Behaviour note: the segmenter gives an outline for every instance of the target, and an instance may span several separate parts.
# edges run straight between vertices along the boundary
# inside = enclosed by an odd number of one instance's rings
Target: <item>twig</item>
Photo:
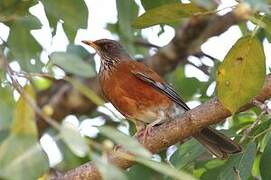
[[[40,117],[41,117],[49,124],[53,127],[57,129],[59,129],[59,125],[57,124],[55,120],[48,116],[41,110],[33,99],[33,98],[28,95],[30,94],[25,93],[24,89],[23,88],[17,80],[16,77],[15,73],[10,67],[8,61],[5,56],[3,50],[1,46],[0,51],[0,59],[2,59],[4,68],[6,71],[11,80],[11,82],[12,86],[16,89],[21,96],[25,98],[25,99],[29,104],[35,111]]]
[[[209,67],[205,65],[202,65],[198,66],[191,62],[186,63],[190,65],[191,65],[202,71],[202,72],[208,76],[210,75],[209,71],[208,70]]]
[[[270,127],[266,129],[255,136],[254,135],[253,141],[255,141],[255,139],[256,139],[262,135],[270,131],[271,131],[271,127]]]
[[[199,51],[194,53],[190,55],[195,56],[199,58],[200,58],[204,56],[208,58],[213,61],[217,60],[217,59],[210,55],[205,53],[203,51]]]
[[[69,90],[69,86],[66,85],[68,84],[64,84],[61,88],[61,89],[56,92],[55,96],[53,96],[47,104],[54,107],[58,102],[60,100],[61,100],[63,94],[64,94]],[[42,77],[47,78],[52,80],[56,78],[50,74],[42,73],[29,73],[22,71],[19,72],[12,72],[14,73],[18,76],[27,78],[29,79],[33,77],[34,76]],[[113,117],[119,120],[122,120],[115,112],[103,104],[97,104],[99,103],[95,104],[98,106],[101,106],[105,108],[111,113]],[[74,88],[79,88],[72,83],[71,82],[72,79],[69,77],[66,76],[62,79],[74,86]],[[81,93],[89,99],[92,100],[85,95],[85,94],[81,92]],[[79,91],[81,90],[79,89],[78,89]],[[94,100],[93,102],[95,103]]]
[[[262,111],[258,116],[254,122],[247,128],[246,128],[240,141],[240,143],[243,143],[249,136],[249,135],[254,128],[259,124],[262,118],[265,114],[270,114],[270,110],[266,104],[259,101],[255,99],[253,99],[252,103],[256,106],[260,108]]]
[[[238,169],[234,166],[233,168],[235,180],[241,180],[240,174],[240,170]]]
[[[259,123],[262,118],[262,117],[265,113],[263,110],[258,116],[251,126],[250,126],[247,128],[246,128],[240,141],[240,143],[243,143],[248,137],[251,132]]]
[[[134,44],[141,46],[143,46],[149,48],[154,48],[159,49],[160,47],[156,45],[146,41],[142,40],[136,40],[135,39]]]
[[[255,100],[252,101],[253,104],[261,109],[263,111],[267,113],[265,114],[271,114],[271,109],[267,106],[267,102],[265,102],[263,103],[255,99]]]

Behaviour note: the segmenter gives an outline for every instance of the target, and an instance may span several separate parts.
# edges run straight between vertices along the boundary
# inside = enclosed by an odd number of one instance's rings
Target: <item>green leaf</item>
[[[37,29],[41,27],[39,20],[35,17],[31,15],[29,16],[23,17],[15,20],[8,23],[7,24],[10,28],[10,34],[7,41],[10,52],[15,59],[20,61],[18,61],[23,70],[28,71],[33,71],[38,72],[41,70],[42,64],[39,60],[39,55],[42,49],[41,47],[30,33],[30,30]],[[34,65],[33,66],[30,62],[31,58],[36,60],[36,64]]]
[[[211,0],[191,0],[191,2],[199,6],[210,10],[213,9],[217,8],[217,7],[219,3],[219,1]]]
[[[161,173],[159,173],[149,168],[146,168],[146,166],[140,164],[137,164],[133,165],[133,166],[129,168],[129,170],[124,173],[128,176],[128,179],[131,180],[137,180],[142,179],[142,180],[144,179],[149,180],[157,178],[157,180],[159,180],[163,178],[159,178],[157,177],[161,177]]]
[[[240,24],[238,25],[240,30],[242,34],[242,36],[246,36],[250,34],[250,30],[248,29],[247,24],[246,22],[240,22],[242,23],[238,23]]]
[[[138,7],[134,0],[117,0],[116,3],[118,11],[118,15],[119,27],[121,31],[127,39],[128,38],[132,38],[132,32],[131,22],[133,22],[137,16],[138,12]]]
[[[181,19],[191,17],[191,16],[205,12],[205,10],[196,6],[192,3],[188,4],[175,3],[171,3],[171,4],[164,5],[159,7],[148,10],[142,15],[137,18],[133,23],[133,27],[138,28],[140,29],[159,24],[167,24],[179,22]]]
[[[91,55],[86,49],[79,45],[69,44],[67,48],[67,53],[75,54],[79,56],[80,58],[84,59]],[[93,60],[94,62],[94,59]]]
[[[89,151],[89,148],[85,140],[81,135],[78,129],[70,124],[66,123],[63,123],[60,129],[60,136],[67,145],[76,156],[82,157],[86,156]]]
[[[223,163],[224,165],[225,161],[218,159],[209,159],[211,160],[199,161],[196,165],[196,170],[199,175],[198,174],[200,180],[218,180],[218,176],[220,172],[223,168]]]
[[[135,2],[134,0],[116,0],[116,4],[118,13],[118,28],[119,32],[120,40],[125,46],[128,51],[132,54],[136,53],[133,45],[134,36],[134,32],[132,28],[132,22],[134,21],[138,14],[139,8]]]
[[[188,164],[195,160],[198,156],[205,152],[205,150],[202,145],[199,144],[195,139],[191,139],[178,147],[178,148],[171,157],[170,160],[173,165],[178,169],[182,169],[184,167]]]
[[[247,147],[243,153],[235,155],[232,155],[229,159],[223,166],[223,168],[221,168],[221,172],[219,174],[217,179],[222,180],[232,180],[235,178],[235,174],[233,169],[234,167],[238,169],[240,171],[240,175],[241,179],[247,179],[251,176],[251,172],[255,156],[256,156],[256,144],[254,143],[249,143],[247,146]]]
[[[265,132],[268,132],[268,128],[270,128],[271,123],[270,118],[263,116],[261,119],[261,123],[252,130],[251,135],[252,137],[256,137],[257,136],[256,140],[260,140],[261,139],[267,135],[269,134]],[[261,141],[261,144],[259,144],[260,148],[265,147],[266,143],[266,141]],[[262,144],[263,143],[265,144]]]
[[[62,20],[64,21],[63,26],[64,30],[66,33],[70,41],[73,42],[74,39],[77,31],[80,28],[86,28],[87,26],[88,12],[87,7],[84,1],[82,0],[42,0],[45,10],[46,13],[51,27],[55,28],[56,26],[57,21]]]
[[[3,141],[7,138],[9,134],[9,130],[7,129],[3,129],[5,130],[0,130],[0,145],[2,142]]]
[[[253,111],[251,110],[250,110],[236,114],[233,115],[231,120],[230,123],[231,121],[231,126],[236,130],[242,129],[243,128],[248,125],[253,123],[256,119],[257,118],[257,114]]]
[[[7,179],[21,180],[23,179],[34,180],[36,179],[47,171],[49,167],[48,160],[46,155],[39,144],[37,138],[32,135],[28,134],[18,135],[20,134],[11,134],[3,143],[0,147],[0,177]]]
[[[75,155],[66,144],[66,143],[63,142],[61,138],[60,140],[56,141],[57,145],[57,146],[61,152],[63,159],[58,165],[57,163],[56,169],[57,169],[64,172],[77,167],[89,161],[89,157],[87,156],[82,158]]]
[[[265,148],[260,161],[260,173],[263,180],[266,180],[271,179],[270,163],[271,161],[271,138],[269,138],[269,140]]]
[[[10,87],[1,87],[0,90],[0,125],[0,131],[3,130],[8,129],[12,121],[12,117],[15,104]]]
[[[257,154],[254,161],[252,169],[252,176],[257,177],[261,176],[260,175],[260,165],[261,155],[259,154]]]
[[[93,154],[92,157],[93,160],[95,165],[96,165],[101,173],[103,180],[125,180],[127,179],[125,175],[120,168],[117,167],[112,164],[101,157],[95,154]]]
[[[12,125],[10,134],[7,139],[6,138],[0,147],[0,176],[9,179],[14,179],[18,180],[23,179],[36,179],[45,172],[48,168],[48,162],[47,157],[40,147],[38,140],[38,136],[36,124],[35,119],[35,112],[25,99],[21,96],[18,101],[16,105],[15,118]],[[34,100],[35,98],[34,92],[31,86],[25,86],[25,93]]]
[[[266,146],[269,141],[269,140],[271,137],[271,133],[270,129],[265,129],[267,130],[265,131],[264,129],[262,132],[263,136],[260,138],[258,138],[259,143],[258,145],[258,149],[261,153],[262,152],[264,151]],[[267,118],[267,123],[268,121],[270,122],[269,124],[269,128],[270,128],[270,124],[271,124],[270,119],[270,118],[271,117]],[[260,127],[259,130],[261,130]],[[254,135],[253,132],[252,135]]]
[[[179,172],[177,169],[173,168],[170,166],[162,162],[158,162],[141,158],[137,157],[136,156],[135,161],[144,165],[154,170],[163,174],[171,177],[175,179],[182,180],[191,180],[195,179],[190,175],[184,172],[179,170]]]
[[[89,62],[90,64],[93,68],[95,72],[96,75],[97,73],[97,72],[95,68],[96,67],[95,64],[94,55],[96,54],[90,54],[86,49],[79,45],[69,44],[66,51],[67,53],[71,53],[77,55],[85,61],[87,61],[85,62],[91,61]]]
[[[84,77],[91,77],[95,76],[95,71],[93,67],[89,64],[87,63],[81,58],[77,55],[72,53],[60,52],[55,52],[51,54],[50,57],[51,62],[59,66],[69,73],[71,73]]]
[[[129,136],[124,134],[113,128],[108,126],[104,126],[98,128],[101,133],[109,138],[110,138],[116,142],[117,143],[123,146],[125,149],[134,154],[142,157],[149,158],[151,157],[151,153],[147,150],[135,139]]]
[[[252,17],[251,16],[251,21],[261,27],[264,28],[265,32],[265,35],[269,42],[271,41],[271,18],[270,14],[265,14],[267,15],[256,15]]]
[[[15,19],[19,18],[23,16],[29,15],[29,8],[38,2],[35,0],[27,0],[23,1],[17,0],[1,0],[0,3],[0,21],[5,22],[11,21]]]
[[[235,44],[230,50],[226,56],[223,62],[219,68],[217,74],[217,94],[219,99],[223,104],[227,108],[233,113],[237,111],[240,107],[249,102],[253,97],[257,95],[258,91],[262,88],[264,82],[265,76],[265,57],[262,45],[255,37],[247,36],[238,40]]]
[[[180,1],[178,0],[154,0],[156,1],[150,0],[141,0],[141,3],[145,10],[147,10],[157,7],[167,4],[173,3],[177,3]]]
[[[41,77],[33,77],[32,81],[34,85],[35,89],[36,87],[38,91],[46,90],[47,89],[52,85],[52,81],[48,79]]]

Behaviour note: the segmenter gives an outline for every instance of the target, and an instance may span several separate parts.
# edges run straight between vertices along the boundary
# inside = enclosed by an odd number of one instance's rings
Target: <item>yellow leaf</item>
[[[239,39],[232,48],[231,48],[217,72],[217,95],[219,99],[223,104],[227,108],[233,113],[237,111],[240,107],[249,102],[253,97],[257,95],[258,91],[262,88],[264,81],[266,73],[265,62],[265,57],[262,45],[256,37],[248,36]]]
[[[15,114],[15,118],[11,128],[12,134],[23,134],[27,135],[28,134],[37,137],[38,135],[35,119],[35,113],[31,106],[28,103],[25,98],[21,96],[18,101],[16,105]],[[25,93],[30,97],[34,99],[35,99],[35,96],[34,91],[30,85],[29,85],[25,87]]]

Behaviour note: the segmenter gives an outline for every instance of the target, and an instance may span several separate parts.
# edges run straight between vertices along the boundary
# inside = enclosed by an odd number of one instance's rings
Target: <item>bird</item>
[[[122,115],[134,123],[138,132],[144,131],[144,135],[150,133],[153,127],[161,124],[169,120],[174,120],[190,110],[188,106],[173,88],[159,75],[149,67],[144,64],[133,59],[119,42],[108,39],[100,39],[95,41],[87,40],[81,41],[85,44],[93,48],[100,57],[101,64],[99,70],[98,77],[101,89],[104,96]],[[240,153],[242,150],[241,146],[223,134],[211,127],[207,127],[200,130],[197,134],[193,135],[209,152],[219,158],[223,159],[227,158],[230,154]]]

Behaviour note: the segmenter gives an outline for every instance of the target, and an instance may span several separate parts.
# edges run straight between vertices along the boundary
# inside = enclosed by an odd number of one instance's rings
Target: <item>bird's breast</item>
[[[163,116],[168,119],[168,113],[166,113],[170,110],[174,103],[166,96],[152,87],[148,84],[137,78],[132,72],[136,70],[137,66],[125,66],[119,65],[114,68],[109,72],[103,72],[103,74],[100,74],[100,82],[102,90],[105,96],[113,105],[117,110],[121,112],[124,116],[128,118],[142,121],[148,123],[155,121],[159,116]]]

